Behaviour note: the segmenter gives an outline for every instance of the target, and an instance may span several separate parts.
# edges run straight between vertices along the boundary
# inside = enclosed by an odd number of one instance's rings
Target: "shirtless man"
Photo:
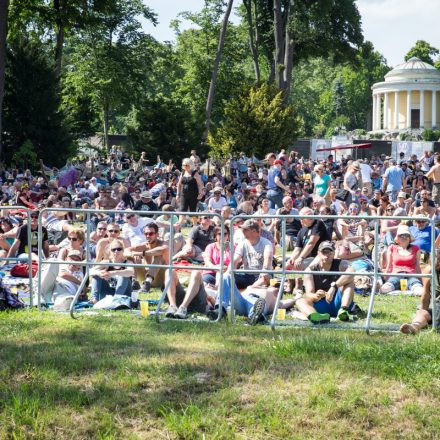
[[[146,241],[137,245],[127,248],[124,252],[126,256],[141,257],[143,262],[147,265],[152,264],[158,264],[169,265],[169,247],[167,243],[158,238],[158,226],[154,223],[150,223],[144,227],[144,232]],[[162,287],[165,282],[165,274],[166,270],[163,268],[148,268],[148,265],[145,269],[145,278],[142,284],[142,290],[147,293],[151,287]]]
[[[432,193],[432,198],[438,208],[439,204],[440,206],[440,155],[436,155],[435,165],[427,172],[426,177],[431,180],[432,180],[433,184]]]
[[[99,197],[95,199],[95,208],[98,210],[110,210],[115,209],[118,203],[117,200],[111,197],[111,187],[101,187],[99,190]],[[102,213],[97,213],[96,215],[99,220],[107,220],[111,217],[107,214]]]

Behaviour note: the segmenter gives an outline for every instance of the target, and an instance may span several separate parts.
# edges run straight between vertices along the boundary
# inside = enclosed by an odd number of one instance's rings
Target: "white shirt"
[[[144,227],[149,224],[154,223],[153,219],[146,217],[139,217],[136,227],[128,223],[125,223],[122,228],[122,238],[129,240],[130,246],[134,246],[145,242],[145,237],[143,231]]]
[[[215,197],[211,197],[208,202],[208,206],[209,210],[214,211],[221,211],[222,208],[228,204],[225,198],[221,196],[217,202],[215,199]]]
[[[361,173],[362,177],[362,181],[365,183],[371,183],[371,175],[372,169],[369,164],[361,163],[360,166]]]

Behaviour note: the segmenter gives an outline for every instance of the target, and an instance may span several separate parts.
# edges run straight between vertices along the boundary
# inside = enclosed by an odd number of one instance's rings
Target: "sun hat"
[[[360,170],[360,166],[359,162],[355,161],[353,162],[351,163],[353,164],[351,164],[354,169],[359,170]]]
[[[70,257],[77,257],[81,258],[82,256],[80,251],[79,250],[75,250],[73,249],[69,251],[67,256]]]
[[[152,198],[151,193],[148,191],[143,191],[140,195],[141,198]]]
[[[400,191],[398,194],[398,198],[406,198],[406,193],[404,191]]]
[[[410,236],[410,242],[414,241],[414,238],[408,226],[406,225],[399,225],[396,232],[396,238],[401,235],[405,235],[405,234]]]

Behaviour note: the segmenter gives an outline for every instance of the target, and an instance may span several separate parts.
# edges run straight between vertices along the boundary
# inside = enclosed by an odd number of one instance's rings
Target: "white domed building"
[[[372,125],[373,131],[397,131],[415,129],[428,129],[440,127],[440,71],[431,65],[422,61],[418,58],[414,57],[399,65],[385,75],[385,81],[372,85],[373,97],[373,121]]]

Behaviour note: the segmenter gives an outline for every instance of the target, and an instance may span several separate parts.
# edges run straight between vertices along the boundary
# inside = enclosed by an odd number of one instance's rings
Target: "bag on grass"
[[[11,310],[24,308],[25,305],[20,299],[16,293],[12,293],[9,288],[6,288],[0,285],[0,311],[7,310]]]
[[[29,277],[29,265],[26,263],[18,263],[12,267],[10,272],[11,276],[17,277],[21,277],[25,278]],[[32,277],[35,277],[37,273],[38,269],[38,262],[36,261],[32,261]]]

